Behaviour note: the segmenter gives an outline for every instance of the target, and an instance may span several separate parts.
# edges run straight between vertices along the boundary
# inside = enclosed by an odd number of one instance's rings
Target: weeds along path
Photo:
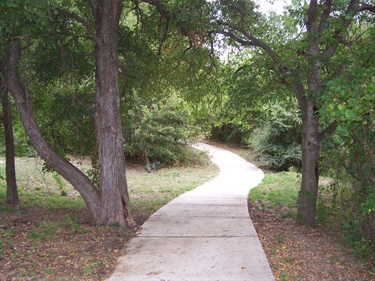
[[[108,281],[125,280],[133,281],[142,280],[222,280],[274,280],[271,270],[248,213],[247,200],[249,190],[259,184],[263,176],[262,171],[235,154],[231,152],[205,144],[198,144],[195,148],[207,151],[210,155],[212,160],[220,169],[219,176],[191,191],[185,193],[160,209],[145,223],[136,237],[130,240],[124,256],[119,259],[119,265]]]

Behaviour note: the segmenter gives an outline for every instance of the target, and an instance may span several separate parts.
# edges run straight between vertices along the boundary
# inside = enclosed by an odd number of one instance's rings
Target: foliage
[[[14,137],[15,152],[16,156],[21,157],[31,157],[36,155],[35,149],[32,146],[25,132],[14,104],[12,97],[9,95],[10,100],[12,109],[13,131]],[[5,140],[4,136],[5,132],[4,131],[4,127],[0,120],[0,155],[5,155]],[[0,117],[3,116],[3,111],[0,107]]]
[[[34,1],[30,0],[5,0],[0,2],[0,42],[4,43],[10,40],[12,36],[28,37],[30,33],[34,32],[33,28],[38,27],[42,30],[45,26],[46,20],[50,15],[45,11],[48,9],[54,9],[55,1],[38,0]],[[5,55],[4,44],[0,50],[0,58]]]
[[[125,132],[127,139],[125,143],[125,150],[128,157],[135,159],[142,159],[147,166],[148,169],[157,170],[163,165],[187,164],[186,146],[195,142],[201,137],[201,132],[198,126],[193,124],[191,115],[189,110],[180,98],[172,97],[148,106],[141,105],[133,110],[128,112],[128,118],[126,123]]]
[[[39,114],[36,117],[42,132],[45,137],[53,147],[63,155],[92,155],[95,141],[93,115],[92,109],[93,99],[93,81],[90,79],[84,79],[81,81],[72,81],[67,84],[59,80],[41,88],[44,83],[36,81],[31,85],[34,93],[40,93],[33,96],[35,107]]]
[[[210,137],[215,140],[228,143],[234,143],[241,144],[244,138],[248,136],[249,130],[244,129],[242,125],[235,123],[237,122],[232,122],[228,121],[230,122],[222,122],[221,124],[213,126]]]
[[[334,144],[326,144],[328,159],[341,164],[352,177],[353,188],[360,198],[357,203],[364,217],[371,217],[374,212],[373,156],[374,130],[373,63],[371,47],[374,33],[372,16],[365,12],[367,4],[357,2],[356,10],[346,12],[348,1],[318,3],[316,14],[306,1],[294,1],[283,16],[272,14],[268,17],[261,15],[252,0],[195,1],[146,1],[140,5],[129,1],[125,2],[120,24],[120,80],[121,97],[124,104],[122,112],[128,157],[143,159],[152,169],[164,164],[179,163],[188,157],[181,150],[182,145],[200,134],[194,125],[199,123],[203,127],[218,117],[224,119],[223,126],[217,121],[219,131],[224,139],[240,138],[257,148],[272,168],[282,170],[301,165],[299,132],[298,113],[293,107],[290,117],[281,110],[289,100],[291,90],[302,89],[297,95],[301,110],[308,106],[317,112],[310,114],[310,121],[323,120],[320,132],[316,129],[312,137],[321,134],[333,121],[337,123],[337,131],[333,138]],[[40,128],[52,146],[62,154],[95,155],[93,120],[94,60],[92,55],[94,44],[88,26],[94,27],[93,14],[86,1],[58,1],[61,9],[56,9],[55,1],[33,1],[5,0],[0,3],[0,61],[10,39],[21,39],[25,48],[21,64],[23,76],[27,78],[30,95]],[[221,74],[220,63],[214,53],[215,41],[221,36],[225,36],[225,42],[241,49],[232,56],[230,71]],[[171,103],[177,108],[169,107],[171,93],[176,93],[191,104],[180,106],[181,101]],[[221,114],[213,114],[209,106],[224,104]],[[17,129],[20,125],[16,124],[16,140],[22,140],[22,132]],[[17,146],[22,154],[30,153],[27,146]],[[67,8],[75,15],[74,19],[61,11]],[[265,99],[272,100],[268,107],[262,107]],[[262,128],[255,131],[254,137],[250,137],[255,125]],[[318,31],[310,28],[317,19]],[[315,167],[308,173],[317,175]],[[221,35],[214,39],[215,32]],[[302,107],[301,100],[307,101]]]
[[[255,151],[260,154],[261,160],[265,161],[272,170],[285,171],[292,167],[300,168],[301,164],[301,119],[299,116],[299,111],[294,107],[288,109],[286,104],[280,103],[269,103],[263,107],[264,115],[264,123],[254,130],[253,134],[247,142]]]
[[[277,84],[274,73],[268,71],[264,69],[265,59],[259,54],[255,52],[247,52],[245,49],[240,56],[230,55],[228,59],[224,61],[222,67],[225,78],[222,84],[222,90],[225,94],[220,112],[218,112],[219,120],[212,130],[212,137],[221,141],[233,141],[246,145],[254,130],[259,124],[263,114],[263,104],[271,101],[282,100],[285,94]]]
[[[375,248],[375,241],[372,239],[363,235],[363,232],[360,230],[362,226],[361,223],[355,222],[349,222],[343,226],[343,230],[345,234],[345,242],[350,244],[358,255],[362,258],[370,262],[375,260],[375,254],[374,256]]]
[[[235,54],[240,56],[244,54],[243,49],[247,49],[251,56],[257,61],[256,66],[263,71],[263,75],[255,75],[255,79],[264,79],[286,88],[288,97],[292,92],[297,99],[301,115],[303,155],[301,164],[303,170],[297,222],[303,224],[313,226],[315,222],[316,201],[308,197],[312,190],[314,194],[318,191],[319,174],[318,170],[320,141],[331,131],[334,124],[328,122],[321,126],[318,110],[326,105],[323,103],[325,87],[332,81],[341,76],[349,69],[365,62],[373,53],[368,47],[373,43],[368,39],[372,37],[371,30],[374,7],[369,1],[364,2],[352,1],[294,1],[285,9],[284,14],[279,16],[274,13],[267,17],[258,13],[253,1],[215,1],[222,11],[219,15],[217,20],[220,32],[232,46],[236,46],[240,50]],[[246,84],[252,84],[251,73],[251,68],[245,59],[242,66],[249,73],[241,83],[246,90]],[[244,95],[248,100],[253,96],[251,90]],[[268,95],[274,91],[267,90],[263,94]],[[342,132],[347,133],[342,127],[338,127]],[[262,83],[255,81],[254,86]],[[273,154],[275,152],[268,148]]]
[[[349,205],[351,211],[348,215],[347,221],[355,220],[360,222],[362,233],[371,238],[375,236],[375,220],[374,216],[375,208],[375,169],[374,160],[375,156],[373,148],[375,141],[375,126],[374,122],[375,114],[374,108],[375,100],[375,78],[373,75],[373,68],[363,67],[359,68],[353,68],[348,72],[327,84],[327,89],[324,98],[325,107],[320,110],[320,113],[325,120],[330,120],[334,119],[337,124],[337,128],[335,134],[331,137],[332,142],[325,142],[323,155],[325,162],[326,172],[332,175],[338,183],[345,182],[350,184],[352,191],[351,199],[343,204],[347,210]],[[353,228],[359,226],[355,224],[351,224]]]
[[[55,181],[57,186],[60,191],[60,195],[63,196],[67,196],[67,193],[66,184],[63,180],[63,179],[58,173],[54,172],[52,173],[52,177]]]

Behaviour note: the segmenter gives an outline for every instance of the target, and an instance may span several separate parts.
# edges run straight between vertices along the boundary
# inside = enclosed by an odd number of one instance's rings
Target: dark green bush
[[[301,168],[301,120],[299,112],[297,108],[286,108],[286,105],[277,102],[275,103],[269,104],[264,107],[264,122],[259,127],[255,129],[251,137],[248,139],[247,144],[256,152],[260,154],[260,160],[265,161],[271,169],[279,171],[285,171],[292,167]]]
[[[126,156],[131,159],[143,161],[146,165],[147,169],[156,170],[165,165],[183,165],[191,160],[187,153],[187,146],[197,141],[201,135],[199,127],[195,126],[192,121],[189,110],[186,105],[184,105],[180,99],[174,98],[170,98],[161,102],[147,106],[143,106],[137,111],[133,111],[133,117],[132,122],[128,123],[127,129],[125,149]],[[129,127],[130,123],[134,126]]]

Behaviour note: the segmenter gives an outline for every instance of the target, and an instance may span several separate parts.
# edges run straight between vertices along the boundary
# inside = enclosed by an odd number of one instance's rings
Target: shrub
[[[359,68],[351,68],[344,74],[327,84],[322,101],[323,105],[319,111],[320,119],[327,124],[336,123],[336,131],[322,142],[322,151],[321,155],[322,163],[321,171],[327,174],[335,180],[338,190],[337,194],[342,196],[343,187],[346,187],[348,195],[342,200],[338,200],[337,204],[342,218],[339,222],[343,226],[347,237],[359,251],[374,253],[375,221],[375,150],[373,149],[375,141],[375,125],[374,118],[375,86],[374,67],[363,67]]]
[[[188,108],[184,106],[181,100],[177,98],[170,98],[160,102],[147,106],[141,106],[140,110],[134,111],[132,121],[128,124],[134,124],[132,128],[127,127],[127,140],[125,146],[125,153],[128,158],[141,160],[145,163],[148,170],[156,170],[165,165],[185,164],[185,159],[190,159],[187,155],[186,146],[197,141],[201,135],[200,129],[194,125]]]
[[[275,103],[266,105],[264,108],[265,114],[264,121],[261,126],[255,129],[252,135],[247,142],[250,147],[260,155],[260,160],[265,161],[271,169],[279,171],[285,171],[292,167],[301,168],[301,119],[297,107],[288,108],[282,103],[277,102]]]

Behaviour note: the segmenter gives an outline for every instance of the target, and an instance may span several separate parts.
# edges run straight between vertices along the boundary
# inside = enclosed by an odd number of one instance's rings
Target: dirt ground
[[[103,280],[110,276],[116,265],[118,257],[122,255],[127,242],[134,235],[133,231],[117,227],[98,227],[93,224],[86,210],[67,211],[53,212],[37,208],[14,213],[0,213],[0,250],[0,281],[45,280]],[[148,215],[140,215],[135,218],[138,224],[142,224]]]
[[[279,206],[267,211],[261,210],[257,204],[249,205],[249,212],[258,234],[275,277],[277,281],[281,280],[336,281],[341,280],[354,281],[368,281],[375,280],[370,264],[366,264],[360,257],[356,256],[350,248],[342,244],[340,237],[341,234],[328,225],[324,225],[313,228],[309,228],[296,225],[294,219],[290,218],[283,218],[282,214],[288,213],[289,209],[285,206]]]

